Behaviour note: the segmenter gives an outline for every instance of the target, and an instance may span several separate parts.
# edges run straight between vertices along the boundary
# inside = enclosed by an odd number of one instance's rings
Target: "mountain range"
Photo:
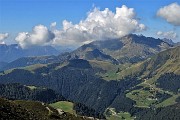
[[[156,54],[161,51],[165,50],[173,46],[173,45],[167,43],[160,39],[156,39],[151,37],[147,37],[140,35],[131,34],[129,35],[128,35],[118,39],[98,41],[93,42],[84,45],[71,52],[67,53],[64,54],[64,53],[57,56],[33,57],[26,57],[18,59],[7,64],[1,67],[0,68],[2,70],[11,69],[9,68],[23,67],[29,65],[38,64],[44,64],[62,61],[73,59],[79,59],[92,60],[105,61],[110,62],[114,64],[135,63],[144,60],[149,57]]]
[[[71,52],[61,54],[57,56],[49,55],[51,56],[26,57],[20,58],[5,65],[0,73],[0,84],[18,83],[22,85],[29,86],[46,88],[51,89],[61,96],[65,100],[77,103],[81,112],[84,110],[84,113],[93,112],[93,114],[83,114],[83,115],[92,117],[112,120],[119,119],[136,119],[140,120],[157,119],[163,120],[172,119],[180,119],[179,113],[180,111],[179,103],[180,99],[180,86],[179,82],[180,78],[180,46],[174,46],[160,39],[157,39],[140,35],[131,34],[121,38],[112,40],[97,41],[86,44]],[[84,109],[89,108],[91,109]]]
[[[25,49],[21,48],[20,46],[16,44],[8,45],[4,44],[0,44],[0,62],[11,62],[17,59],[22,57],[35,56],[50,55],[56,55],[60,53],[54,48],[50,46],[40,46],[32,47]]]
[[[171,47],[171,45],[164,41],[160,39],[156,39],[151,37],[147,37],[140,35],[131,34],[129,35],[128,35],[118,39],[100,41],[96,41],[82,46],[76,50],[72,52],[72,54],[78,56],[78,58],[89,60],[96,59],[105,61],[103,60],[105,60],[120,63],[124,63],[128,62],[133,63],[146,59],[148,57],[158,53],[159,52],[167,49]]]

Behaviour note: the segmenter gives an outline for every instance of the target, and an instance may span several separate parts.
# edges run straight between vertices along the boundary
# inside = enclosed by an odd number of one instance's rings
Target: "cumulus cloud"
[[[180,26],[180,5],[177,3],[173,3],[167,6],[163,6],[165,7],[159,9],[157,13],[157,15],[163,18],[168,22],[176,26]]]
[[[56,37],[55,38],[53,42],[54,44],[69,45],[80,45],[96,40],[102,40],[109,39],[118,38],[131,33],[138,32],[145,30],[146,28],[144,24],[140,24],[137,18],[136,19],[136,14],[133,8],[128,8],[128,7],[124,5],[120,8],[116,7],[116,11],[115,13],[111,11],[107,8],[101,11],[100,9],[96,8],[89,12],[86,19],[85,20],[81,20],[78,24],[73,24],[73,23],[66,20],[64,20],[62,24],[63,28],[62,30],[55,30],[54,33]]]
[[[62,23],[62,29],[55,29],[56,25],[56,22],[51,23],[50,27],[51,31],[46,27],[42,25],[35,26],[32,31],[31,33],[25,32],[19,33],[17,37],[16,36],[16,41],[24,48],[25,48],[32,45],[45,45],[51,43],[52,45],[71,46],[77,46],[88,43],[95,40],[104,40],[118,38],[131,33],[138,32],[145,30],[146,28],[144,24],[140,24],[138,19],[136,18],[136,14],[133,8],[128,8],[128,7],[124,5],[120,8],[117,7],[115,12],[113,12],[107,8],[101,11],[100,9],[96,8],[95,8],[87,14],[87,15],[86,19],[82,20],[77,24],[73,24],[72,22],[65,20]]]
[[[19,44],[22,48],[26,48],[34,45],[46,45],[50,44],[53,39],[55,36],[52,32],[48,30],[48,28],[42,25],[38,25],[34,27],[31,33],[26,32],[22,32],[18,34],[18,35],[15,39]]]
[[[4,40],[9,37],[9,34],[7,33],[0,33],[0,44],[4,44],[6,43],[2,40]]]
[[[159,36],[170,39],[174,39],[177,38],[177,33],[173,32],[175,31],[170,31],[166,32],[158,31],[157,34]]]

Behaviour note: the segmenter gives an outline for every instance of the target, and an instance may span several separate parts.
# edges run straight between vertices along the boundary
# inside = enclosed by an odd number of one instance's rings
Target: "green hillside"
[[[75,116],[71,114],[67,113],[63,111],[59,112],[55,109],[50,106],[40,102],[31,101],[27,101],[19,100],[11,101],[6,99],[0,98],[0,115],[1,119],[18,119],[31,120],[29,119],[38,120],[89,120],[89,119],[85,117]]]
[[[142,88],[137,90],[135,90],[126,94],[127,96],[128,97],[136,101],[137,106],[143,106],[148,107],[153,104],[158,107],[161,106],[166,106],[171,105],[176,103],[175,100],[179,95],[179,91],[178,91],[180,87],[179,83],[180,79],[180,51],[180,47],[176,47],[162,52],[147,60],[143,62],[135,64],[124,70],[118,73],[120,78],[128,75],[135,76],[142,80],[142,83],[138,85],[143,87]],[[162,94],[167,97],[167,98],[163,100],[159,100],[156,96],[158,95],[156,94]]]
[[[135,64],[134,64],[118,73],[120,78],[128,75],[135,76],[140,76],[144,78],[148,78],[153,77],[153,78],[158,77],[163,74],[172,72],[176,74],[180,74],[180,53],[180,47],[174,47],[176,48],[172,48],[165,51],[161,52],[158,54],[142,62]]]
[[[49,105],[56,109],[61,109],[66,112],[73,114],[76,114],[75,110],[73,110],[73,106],[74,106],[72,102],[64,101],[60,101],[56,102]]]

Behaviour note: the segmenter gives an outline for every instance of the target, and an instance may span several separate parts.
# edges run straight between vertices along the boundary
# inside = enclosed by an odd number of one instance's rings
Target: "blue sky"
[[[170,31],[174,31],[178,36],[180,33],[180,26],[175,26],[172,24],[161,18],[156,16],[157,11],[162,7],[170,4],[175,2],[180,5],[180,0],[0,0],[0,33],[9,33],[9,38],[7,38],[6,43],[13,43],[15,38],[19,32],[24,32],[24,31],[28,32],[32,31],[33,27],[39,24],[49,27],[52,22],[56,22],[57,24],[56,28],[61,29],[62,27],[62,21],[65,20],[71,21],[74,24],[78,24],[80,20],[86,19],[88,12],[94,8],[92,7],[97,7],[101,10],[108,8],[113,12],[115,12],[116,7],[120,7],[125,4],[128,8],[134,8],[134,10],[137,15],[137,19],[139,19],[140,23],[144,24],[148,29],[137,34],[143,34],[147,36],[158,37],[156,34],[157,31],[163,31],[165,32]],[[173,41],[180,41],[180,37],[176,37]]]

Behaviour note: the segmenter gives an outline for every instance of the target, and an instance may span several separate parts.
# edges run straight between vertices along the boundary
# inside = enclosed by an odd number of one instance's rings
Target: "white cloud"
[[[164,38],[173,39],[177,38],[177,34],[173,31],[164,32],[160,31],[159,32],[158,30],[157,35],[163,37]]]
[[[64,20],[62,24],[64,29],[60,30],[54,30],[55,36],[56,36],[53,43],[55,44],[68,45],[80,45],[96,40],[102,40],[109,39],[118,38],[131,33],[138,32],[145,30],[145,25],[139,23],[138,19],[136,19],[136,13],[135,13],[133,8],[129,8],[124,5],[120,8],[116,7],[116,12],[114,13],[107,8],[106,9],[102,11],[97,8],[89,12],[87,17],[85,20],[81,20],[78,24],[74,24],[71,22],[66,21],[68,20]]]
[[[168,22],[176,26],[180,26],[180,5],[177,3],[173,3],[167,6],[163,6],[165,7],[159,9],[157,13],[157,15],[163,18]]]
[[[15,39],[22,48],[26,48],[34,45],[46,45],[50,44],[50,43],[53,39],[55,37],[53,33],[52,32],[48,30],[48,28],[42,25],[38,25],[34,27],[31,33],[26,32],[22,32],[18,34],[18,35]]]
[[[54,22],[52,24],[51,22],[50,28],[52,28],[56,27],[56,24],[58,23]]]
[[[116,11],[115,13],[111,11],[107,8],[106,9],[101,11],[100,9],[96,8],[89,12],[86,18],[87,19],[82,20],[77,24],[73,24],[73,23],[66,20],[65,19],[62,23],[62,29],[55,29],[56,25],[56,22],[51,23],[50,27],[51,29],[51,33],[45,26],[41,25],[35,26],[32,31],[31,33],[23,32],[18,34],[17,38],[16,36],[16,40],[20,45],[21,47],[25,48],[29,46],[36,45],[44,45],[48,44],[66,46],[78,46],[96,40],[104,40],[109,39],[118,38],[131,33],[143,31],[146,28],[144,24],[140,24],[137,18],[133,8],[129,8],[124,5],[120,8],[116,7]]]
[[[9,37],[9,34],[7,33],[0,33],[0,44],[4,44],[6,43],[2,40],[4,40]]]
[[[0,33],[0,40],[4,40],[4,39],[8,38],[9,34],[7,33]]]

